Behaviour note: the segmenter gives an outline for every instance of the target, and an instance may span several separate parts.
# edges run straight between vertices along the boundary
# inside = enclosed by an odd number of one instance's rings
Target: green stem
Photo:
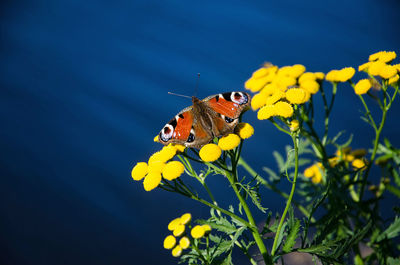
[[[241,194],[236,184],[237,179],[237,166],[240,159],[240,152],[239,156],[231,155],[232,164],[232,171],[225,171],[225,175],[230,182],[231,186],[240,202],[241,206],[242,206],[244,211],[251,226],[248,226],[258,247],[261,254],[264,260],[265,264],[272,264],[272,260],[268,253],[267,249],[258,230],[257,225],[253,217],[249,207],[245,200]]]
[[[238,162],[238,165],[242,166],[249,174],[255,178],[263,185],[269,189],[275,192],[284,198],[287,199],[289,198],[289,194],[286,193],[278,189],[274,186],[270,184],[255,171],[246,161],[241,158],[240,158]],[[302,212],[305,217],[307,217],[310,215],[309,211],[300,204],[297,202],[293,201],[293,204]],[[312,217],[310,221],[315,222],[316,221],[314,217]]]
[[[362,185],[360,190],[360,194],[359,198],[361,203],[363,196],[368,177],[369,173],[371,167],[374,162],[376,155],[379,143],[381,133],[386,120],[387,112],[388,109],[385,107],[384,109],[383,107],[382,119],[379,127],[376,131],[376,135],[375,137],[373,151],[371,156],[370,161],[366,169],[363,180]]]
[[[240,203],[243,208],[248,219],[250,224],[247,226],[251,231],[257,245],[264,260],[266,264],[272,264],[272,261],[271,261],[264,243],[262,239],[260,234],[259,234],[257,226],[250,210],[245,200],[240,193],[238,189],[234,180],[235,179],[234,175],[230,174],[230,172],[226,172],[226,174],[225,174],[231,185],[231,186],[240,202]],[[236,169],[232,171],[236,172]]]
[[[286,206],[283,213],[279,223],[272,247],[271,255],[274,256],[275,253],[277,249],[278,238],[280,234],[286,215],[291,204],[292,199],[294,195],[298,173],[299,162],[298,157],[298,140],[297,135],[293,134],[292,133],[292,138],[295,151],[295,169],[294,176],[292,184],[291,193],[290,191],[289,197],[287,201]]]

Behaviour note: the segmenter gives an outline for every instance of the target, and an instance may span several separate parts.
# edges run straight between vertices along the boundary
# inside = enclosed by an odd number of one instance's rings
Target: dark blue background
[[[311,71],[325,71],[346,66],[357,66],[367,60],[369,54],[381,50],[399,50],[399,2],[394,0],[260,1],[37,1],[9,1],[1,3],[0,82],[0,159],[1,172],[0,199],[0,262],[6,264],[175,264],[176,260],[162,246],[162,240],[168,233],[166,227],[169,221],[185,212],[192,212],[195,218],[207,217],[208,209],[174,194],[158,190],[146,193],[140,183],[134,183],[130,177],[130,170],[137,161],[144,161],[161,146],[151,141],[166,122],[180,110],[190,104],[190,100],[167,95],[167,90],[192,96],[196,86],[197,72],[201,73],[197,95],[201,98],[220,92],[243,89],[243,83],[265,60],[281,66],[302,63]],[[266,122],[256,121],[254,112],[248,112],[244,119],[255,126],[255,136],[247,141],[242,154],[259,172],[263,166],[276,167],[271,154],[273,150],[281,151],[291,141]],[[355,135],[353,147],[369,147],[373,131],[359,119],[361,104],[348,85],[340,87],[333,119],[336,132],[343,129]],[[224,205],[237,202],[228,199],[232,196],[223,177],[212,177],[209,184]],[[397,118],[400,111],[397,102],[389,116],[385,136],[389,137],[398,145],[399,128]],[[285,203],[274,194],[264,193],[265,205],[275,211],[281,211]]]

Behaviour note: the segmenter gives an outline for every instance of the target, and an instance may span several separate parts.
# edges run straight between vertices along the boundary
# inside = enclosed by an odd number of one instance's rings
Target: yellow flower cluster
[[[366,167],[366,160],[364,157],[367,153],[368,152],[364,149],[359,149],[353,150],[349,147],[347,147],[340,150],[337,150],[336,155],[336,156],[330,159],[330,165],[333,166],[335,165],[340,161],[350,162],[354,169],[362,169]]]
[[[331,70],[331,71],[327,73],[325,78],[327,81],[334,82],[345,82],[349,80],[353,77],[355,73],[355,69],[352,67],[346,67],[339,70]]]
[[[312,94],[318,93],[320,86],[319,81],[324,78],[324,74],[320,72],[316,73],[309,72],[305,72],[306,69],[303,65],[297,64],[290,66],[286,66],[279,68],[277,66],[267,63],[261,68],[255,71],[249,79],[245,83],[245,88],[257,94],[254,95],[251,101],[251,106],[254,110],[258,110],[258,119],[262,120],[277,116],[288,118],[293,115],[293,104],[302,104],[308,101]]]
[[[172,255],[175,257],[179,257],[185,249],[189,248],[191,242],[189,238],[186,234],[186,226],[190,227],[190,223],[192,218],[190,213],[186,213],[181,216],[171,221],[168,225],[168,230],[172,231],[172,235],[168,235],[164,240],[163,245],[165,249],[172,249]],[[195,239],[198,239],[209,234],[211,230],[211,226],[207,225],[197,225],[191,229],[190,235]],[[180,237],[179,242],[177,242],[177,237]]]
[[[138,162],[133,168],[131,174],[132,178],[137,181],[144,179],[143,184],[146,191],[152,190],[158,186],[163,178],[168,180],[172,180],[178,178],[184,171],[184,166],[181,162],[177,161],[169,161],[178,153],[184,151],[185,147],[181,145],[168,144],[168,146],[164,146],[161,151],[155,153],[149,158],[148,162]]]
[[[313,183],[319,183],[323,180],[323,176],[322,174],[326,171],[320,162],[318,162],[309,167],[305,169],[303,174],[304,174],[305,177],[310,178]]]
[[[254,128],[250,124],[246,123],[240,123],[235,127],[235,132],[224,136],[219,139],[218,145],[213,143],[207,144],[202,147],[199,152],[200,158],[205,162],[212,162],[218,160],[221,155],[223,151],[231,150],[237,147],[240,143],[242,139],[246,139],[250,137],[254,134]]]
[[[353,150],[349,147],[340,149],[336,152],[335,156],[329,159],[329,165],[332,167],[336,166],[339,162],[343,161],[349,163],[355,169],[364,169],[366,166],[366,160],[364,157],[367,152],[365,149],[359,149]],[[323,179],[323,174],[325,174],[325,169],[322,163],[318,162],[304,170],[304,176],[311,179],[313,183],[320,183]]]
[[[383,79],[388,80],[389,85],[397,83],[399,79],[400,64],[392,65],[391,62],[395,59],[397,55],[394,51],[380,51],[369,56],[369,61],[359,66],[358,69],[359,71],[363,71],[373,76],[378,76]]]

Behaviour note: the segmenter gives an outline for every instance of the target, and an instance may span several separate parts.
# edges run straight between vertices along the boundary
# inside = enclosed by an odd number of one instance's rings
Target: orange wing
[[[247,93],[241,92],[229,92],[212,96],[205,99],[204,100],[211,109],[218,113],[230,118],[234,119],[238,118],[244,109],[249,105],[250,101],[250,97]]]

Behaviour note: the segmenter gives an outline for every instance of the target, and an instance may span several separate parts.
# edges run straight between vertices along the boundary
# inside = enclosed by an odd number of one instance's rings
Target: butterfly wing
[[[170,143],[175,143],[184,145],[188,147],[199,147],[211,141],[212,137],[210,133],[202,127],[200,123],[198,123],[198,119],[195,115],[192,106],[183,110],[167,123],[160,132],[158,138],[162,144],[167,145]]]
[[[214,112],[212,115],[213,127],[213,132],[214,136],[219,136],[231,133],[239,122],[239,118],[242,113],[249,108],[250,102],[250,95],[244,92],[228,92],[208,97],[202,101],[207,106],[211,113]]]

